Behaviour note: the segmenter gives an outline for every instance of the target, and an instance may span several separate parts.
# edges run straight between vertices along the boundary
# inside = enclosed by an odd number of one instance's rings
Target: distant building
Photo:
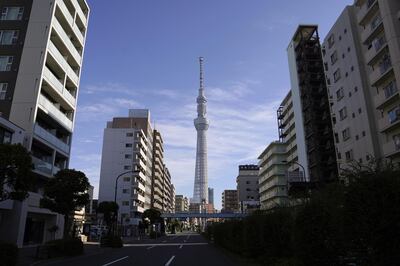
[[[189,202],[188,198],[183,196],[184,195],[176,195],[175,198],[175,211],[176,213],[183,212],[188,212],[189,210]]]
[[[238,201],[238,194],[237,190],[224,190],[222,194],[222,212],[236,212],[239,210]]]
[[[209,187],[208,190],[208,203],[214,205],[214,188]]]
[[[242,213],[252,209],[258,209],[260,204],[259,197],[259,169],[258,165],[239,165],[239,173],[236,179],[237,186],[238,198],[239,209]]]

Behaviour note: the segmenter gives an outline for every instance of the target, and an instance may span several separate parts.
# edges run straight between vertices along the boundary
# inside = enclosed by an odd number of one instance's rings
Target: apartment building
[[[162,196],[163,206],[163,210],[164,212],[173,213],[175,209],[175,189],[172,183],[171,179],[171,175],[169,170],[164,163],[163,168],[163,188],[162,192],[163,198]]]
[[[400,2],[396,0],[357,0],[354,2],[355,10],[355,15],[360,37],[359,42],[365,63],[365,68],[370,86],[371,102],[373,106],[377,111],[376,120],[377,129],[379,136],[382,157],[389,160],[400,167],[400,102],[398,89],[400,85]]]
[[[99,202],[106,201],[114,201],[115,197],[119,207],[119,219],[126,228],[137,225],[141,218],[143,211],[151,207],[152,187],[152,165],[153,143],[153,131],[150,121],[150,111],[146,109],[130,109],[128,117],[118,117],[107,123],[107,126],[104,131],[101,166],[99,192]],[[115,192],[114,188],[117,182],[117,188]]]
[[[208,204],[212,204],[210,205],[214,206],[214,188],[208,187]]]
[[[306,179],[312,182],[331,182],[337,179],[337,168],[334,141],[332,130],[329,102],[325,77],[320,43],[317,25],[299,25],[287,49],[291,83],[292,100],[295,113],[295,127],[298,159],[298,163],[303,166],[306,173]]]
[[[189,202],[188,198],[183,196],[184,195],[176,195],[175,198],[175,211],[176,213],[183,212],[188,212],[189,210]]]
[[[259,169],[258,165],[239,165],[239,171],[238,175],[236,179],[238,196],[239,209],[242,213],[249,209],[257,209],[260,203],[259,188]]]
[[[361,42],[358,29],[355,6],[347,6],[337,20],[327,35],[322,45],[323,58],[330,102],[332,122],[334,134],[336,150],[336,155],[339,172],[355,161],[362,163],[366,163],[373,158],[381,158],[380,143],[380,137],[377,128],[376,120],[380,114],[374,105],[372,97],[373,92],[371,88],[367,73],[367,68],[363,54]]]
[[[236,212],[239,210],[238,201],[238,191],[236,190],[224,190],[222,193],[222,212]]]
[[[78,92],[89,14],[89,8],[85,0],[2,0],[0,4],[1,13],[0,22],[0,110],[1,116],[24,130],[26,134],[24,144],[31,153],[37,177],[37,191],[31,193],[28,199],[23,202],[12,202],[13,207],[6,219],[1,224],[10,222],[12,226],[4,236],[9,241],[13,241],[19,246],[41,243],[54,237],[45,229],[56,225],[61,229],[56,232],[55,238],[62,237],[63,219],[61,215],[40,208],[39,204],[44,181],[60,170],[68,167]]]

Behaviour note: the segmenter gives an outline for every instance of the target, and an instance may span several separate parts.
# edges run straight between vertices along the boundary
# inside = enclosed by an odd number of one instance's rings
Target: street
[[[163,237],[158,240],[148,240],[132,243],[126,243],[122,249],[105,249],[96,254],[91,254],[73,258],[67,258],[63,260],[58,260],[39,263],[38,265],[51,265],[64,266],[71,265],[78,266],[83,265],[87,266],[91,265],[102,266],[106,266],[110,265],[117,266],[123,266],[127,265],[134,266],[150,266],[154,265],[171,266],[185,265],[196,266],[206,265],[231,266],[237,265],[234,261],[214,246],[209,244],[201,235],[193,233],[183,233],[175,235],[171,235]]]

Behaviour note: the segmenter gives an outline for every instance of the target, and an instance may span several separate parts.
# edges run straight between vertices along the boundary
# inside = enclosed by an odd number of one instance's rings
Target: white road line
[[[175,255],[173,255],[165,265],[165,266],[169,266],[175,257]]]
[[[187,240],[184,240],[185,243]]]
[[[103,266],[107,266],[119,261],[123,260],[129,257],[130,256],[127,256],[116,260],[102,265]]]
[[[186,240],[189,240],[190,236],[191,235],[188,235]]]
[[[183,245],[180,245],[179,249],[182,249]]]
[[[208,245],[208,243],[204,242],[201,242],[197,243],[169,243],[145,244],[124,244],[124,247],[147,247],[154,246],[154,247],[161,246],[159,247],[166,246],[181,246],[179,245],[188,246],[206,245]]]
[[[151,246],[147,248],[148,250],[154,248],[156,246],[152,245],[154,246]]]
[[[163,241],[162,242],[162,243],[166,243],[168,241],[165,240]]]

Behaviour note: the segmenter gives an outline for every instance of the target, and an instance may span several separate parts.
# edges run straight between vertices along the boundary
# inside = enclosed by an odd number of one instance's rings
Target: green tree
[[[32,172],[32,163],[31,158],[27,150],[21,144],[0,144],[0,201],[8,200],[9,199],[21,201],[28,197],[28,191],[31,190],[34,183],[34,176]]]
[[[87,192],[90,186],[88,179],[84,173],[73,169],[65,169],[60,171],[52,178],[48,179],[48,180],[44,187],[44,194],[41,200],[41,206],[57,213],[64,215],[64,238],[70,237],[70,233],[73,219],[71,219],[75,211],[79,210],[85,206],[89,201],[89,195]]]
[[[109,228],[109,233],[111,233],[111,228],[116,219],[118,212],[119,207],[117,203],[113,201],[102,201],[104,202],[100,202],[97,208],[97,213],[99,213],[103,214],[104,218],[103,216],[104,221]]]
[[[161,214],[161,212],[155,209],[148,209],[144,211],[142,217],[142,218],[145,223],[145,219],[148,218],[150,220],[150,224],[153,224],[162,221]]]

